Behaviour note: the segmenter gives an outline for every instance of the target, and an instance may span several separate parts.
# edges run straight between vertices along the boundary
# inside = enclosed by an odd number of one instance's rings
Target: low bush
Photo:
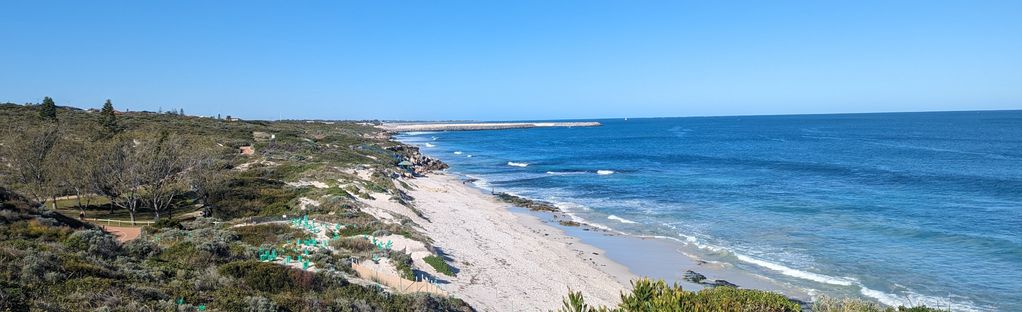
[[[77,231],[68,236],[64,241],[65,246],[74,251],[85,252],[92,255],[96,255],[105,258],[110,258],[114,257],[118,254],[120,247],[116,240],[110,235],[99,230],[90,229],[90,230]]]
[[[397,251],[391,250],[389,253],[389,257],[391,261],[395,266],[398,272],[399,276],[405,279],[410,280],[414,280],[415,278],[414,272],[412,268],[413,260],[409,254],[401,251]]]
[[[430,265],[438,272],[449,276],[453,276],[455,275],[452,269],[448,263],[442,258],[438,256],[434,255],[430,255],[423,259],[426,263]]]
[[[315,291],[323,288],[325,280],[319,277],[314,273],[287,267],[274,263],[260,262],[252,260],[245,260],[228,263],[220,267],[219,272],[224,275],[240,279],[243,285],[257,290],[274,293],[285,291]]]
[[[237,234],[241,241],[252,246],[259,246],[263,244],[276,244],[283,242],[292,241],[297,238],[304,238],[305,235],[303,231],[294,228],[285,224],[261,224],[259,225],[241,226],[233,229]]]
[[[571,292],[564,302],[561,311],[584,312],[609,311],[631,312],[662,311],[750,311],[775,312],[798,312],[803,310],[799,304],[779,294],[755,290],[738,289],[731,287],[717,287],[704,289],[697,292],[685,291],[679,285],[669,286],[662,280],[654,281],[647,279],[640,279],[632,282],[632,292],[621,294],[621,303],[613,308],[589,306],[580,292]]]
[[[817,312],[940,312],[949,310],[944,310],[920,306],[910,308],[902,306],[896,308],[884,306],[878,303],[852,298],[839,299],[820,295],[812,305],[812,311]]]
[[[349,251],[353,253],[360,253],[374,250],[376,247],[368,240],[364,238],[360,237],[351,237],[347,238],[344,238],[332,241],[330,245],[336,249],[341,249]]]

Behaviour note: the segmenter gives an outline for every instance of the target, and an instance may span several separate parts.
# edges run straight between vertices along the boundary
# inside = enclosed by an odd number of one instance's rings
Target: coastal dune
[[[626,289],[627,281],[635,277],[628,269],[603,256],[603,251],[588,245],[532,216],[510,212],[507,205],[480,191],[464,185],[455,177],[437,174],[408,181],[416,189],[409,193],[416,199],[416,205],[431,221],[420,224],[438,248],[458,270],[456,277],[440,276],[448,281],[440,286],[447,292],[466,301],[480,311],[512,310],[517,311],[546,311],[558,308],[569,290],[584,292],[590,303],[612,305],[617,303],[620,292]]]

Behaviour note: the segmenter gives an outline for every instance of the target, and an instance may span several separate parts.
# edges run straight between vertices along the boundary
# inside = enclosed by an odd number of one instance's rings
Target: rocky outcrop
[[[389,147],[388,150],[398,153],[403,160],[401,163],[405,161],[411,165],[409,166],[401,166],[411,170],[414,175],[421,175],[436,171],[440,171],[449,168],[449,165],[437,159],[431,158],[420,153],[417,147],[405,145],[399,145],[397,146]]]
[[[707,278],[703,275],[699,273],[695,272],[691,270],[687,270],[683,275],[683,279],[687,281],[699,284],[703,283],[706,279]]]
[[[688,270],[683,273],[683,279],[690,282],[711,287],[716,287],[721,286],[738,288],[739,286],[725,280],[717,280],[709,281],[705,276],[692,270]]]

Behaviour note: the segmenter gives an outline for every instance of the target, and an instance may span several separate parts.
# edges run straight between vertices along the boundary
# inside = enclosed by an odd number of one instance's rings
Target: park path
[[[101,228],[105,231],[110,233],[116,236],[117,240],[122,243],[135,239],[139,237],[141,233],[141,227],[123,227],[107,225],[101,225]]]

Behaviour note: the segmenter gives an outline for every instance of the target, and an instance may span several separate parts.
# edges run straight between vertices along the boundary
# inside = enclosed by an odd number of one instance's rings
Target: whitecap
[[[580,174],[585,172],[573,171],[547,171],[546,174],[553,175],[563,175]]]
[[[950,307],[952,311],[975,311],[994,310],[992,309],[981,309],[973,305],[972,302],[967,303],[958,300],[952,301],[945,298],[941,298],[923,295],[909,291],[906,296],[901,296],[872,289],[862,286],[860,291],[863,295],[874,299],[886,305],[893,306],[905,306],[909,307],[913,306],[924,305],[930,307]]]
[[[616,172],[612,170],[597,170],[597,172],[596,173],[600,175],[608,175],[613,174]]]
[[[624,223],[629,224],[633,224],[637,223],[637,222],[629,220],[619,217],[615,215],[611,215],[607,217],[607,218],[611,220],[615,220]]]
[[[739,260],[777,271],[785,275],[827,284],[846,286],[854,285],[855,281],[854,279],[830,276],[821,274],[803,271],[791,268],[778,264],[736,253],[734,254]]]
[[[466,157],[470,158],[474,156],[470,154],[466,156]]]
[[[464,152],[459,151],[455,151],[455,152],[452,153],[456,155],[460,155]]]
[[[425,143],[425,146],[428,147],[435,147],[436,145],[429,143]]]
[[[516,162],[510,161],[506,163],[508,166],[521,167],[526,167],[530,164],[522,162]]]

